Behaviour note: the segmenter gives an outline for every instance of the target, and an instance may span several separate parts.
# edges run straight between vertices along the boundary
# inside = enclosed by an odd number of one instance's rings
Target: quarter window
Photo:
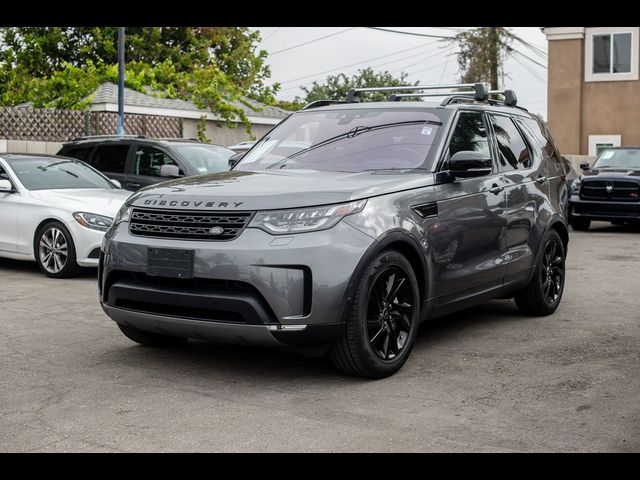
[[[161,150],[151,147],[139,146],[136,151],[134,163],[134,174],[146,176],[160,176],[160,167],[163,165],[177,165],[171,157]]]
[[[491,116],[491,119],[497,143],[501,165],[508,170],[523,170],[531,167],[532,161],[528,146],[513,122],[510,118],[503,116]]]

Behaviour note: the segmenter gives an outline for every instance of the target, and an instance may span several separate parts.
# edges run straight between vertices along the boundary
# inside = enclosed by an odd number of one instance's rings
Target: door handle
[[[503,191],[504,189],[504,187],[496,184],[493,184],[489,191],[490,192],[494,194],[497,194]]]
[[[142,186],[138,183],[127,183],[126,186],[133,188],[139,188]]]
[[[541,175],[535,180],[540,184],[542,184],[546,182],[547,181],[547,177]]]

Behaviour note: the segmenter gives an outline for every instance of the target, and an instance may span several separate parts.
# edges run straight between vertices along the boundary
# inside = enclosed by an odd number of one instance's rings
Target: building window
[[[600,27],[598,28],[588,28],[586,32],[585,45],[585,82],[600,81],[638,80],[638,27],[622,27],[608,28]]]
[[[609,148],[621,146],[621,135],[589,135],[588,140],[588,155],[593,156],[597,156],[603,151]]]

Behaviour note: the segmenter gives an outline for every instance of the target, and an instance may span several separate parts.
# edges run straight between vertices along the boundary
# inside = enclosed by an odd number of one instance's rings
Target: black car
[[[138,136],[102,137],[82,137],[65,143],[58,154],[83,160],[112,179],[117,180],[127,190],[135,191],[143,187],[174,178],[226,171],[228,167],[228,160],[235,152],[225,147],[187,139],[154,139]]]
[[[640,147],[619,147],[602,151],[592,165],[585,163],[579,165],[584,172],[571,186],[570,209],[570,223],[575,230],[588,230],[591,220],[608,221],[616,225],[640,222]]]

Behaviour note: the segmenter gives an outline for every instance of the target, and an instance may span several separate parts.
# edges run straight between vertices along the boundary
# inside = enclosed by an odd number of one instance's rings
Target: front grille
[[[222,212],[218,211],[210,212],[180,211],[174,211],[134,208],[131,215],[129,230],[132,235],[193,240],[206,240],[221,241],[234,239],[243,231],[252,216],[252,212]],[[217,227],[222,228],[222,233],[212,233],[211,230]]]
[[[623,201],[640,201],[640,184],[632,181],[620,180],[584,180],[580,190],[580,197],[585,200]]]

